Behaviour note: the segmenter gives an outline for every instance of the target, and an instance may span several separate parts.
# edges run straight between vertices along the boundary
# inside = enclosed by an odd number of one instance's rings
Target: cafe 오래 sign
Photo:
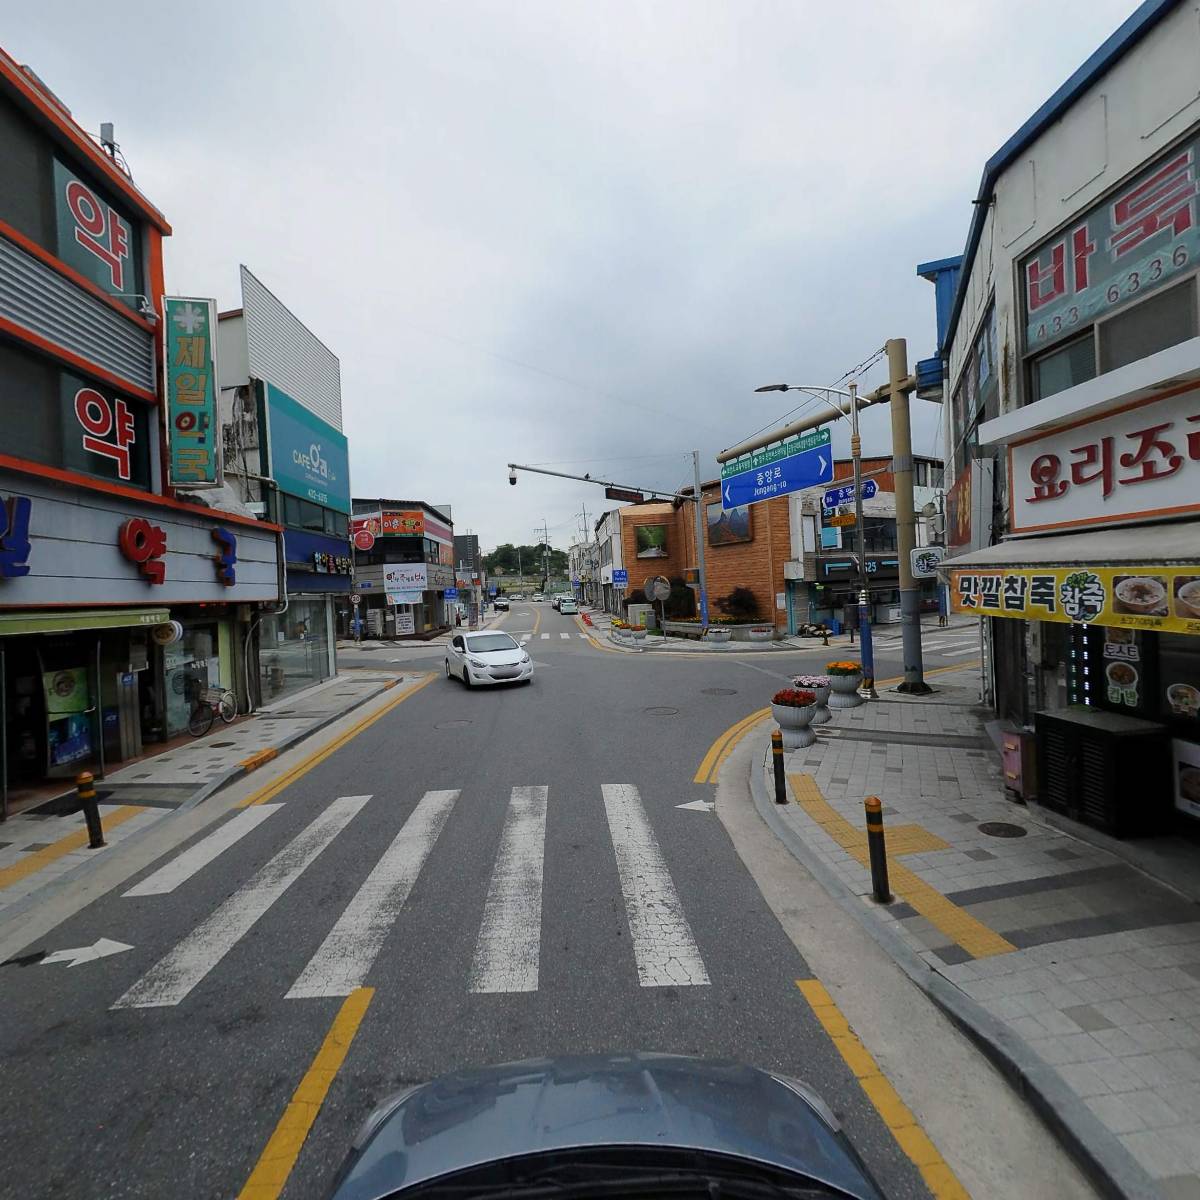
[[[1143,566],[1133,567],[1084,567],[957,569],[950,570],[950,595],[952,611],[977,615],[1152,630],[1200,635],[1200,567]]]
[[[1200,231],[1196,210],[1198,189],[1196,163],[1200,140],[1194,139],[1164,155],[1138,175],[1116,195],[1105,200],[1040,247],[1021,264],[1028,348],[1036,351],[1089,325],[1092,321],[1171,282],[1193,266],[1200,252]]]
[[[183,297],[165,297],[164,347],[165,415],[169,453],[169,481],[172,486],[188,488],[208,488],[220,486],[221,478],[215,351],[217,313],[215,300]]]
[[[1012,532],[1026,533],[1057,528],[1109,524],[1200,510],[1200,389],[1139,403],[1011,446],[1009,455]]]

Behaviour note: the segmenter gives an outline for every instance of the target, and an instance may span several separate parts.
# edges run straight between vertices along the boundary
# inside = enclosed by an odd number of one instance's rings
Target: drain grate
[[[214,748],[227,748],[235,745],[236,743],[232,741],[215,741],[208,744]]]
[[[661,706],[643,708],[643,712],[648,715],[659,716],[670,716],[677,715],[679,711],[677,708]]]
[[[729,688],[716,687],[712,688],[701,689],[701,694],[713,696],[728,696],[737,694],[737,690]]]
[[[1002,838],[1018,838],[1026,836],[1028,831],[1023,827],[1009,822],[984,822],[977,827],[979,831],[987,836]]]

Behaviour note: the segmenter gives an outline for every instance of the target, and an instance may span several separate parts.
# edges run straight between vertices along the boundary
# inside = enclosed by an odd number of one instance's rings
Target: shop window
[[[346,515],[333,509],[323,509],[325,532],[331,536],[348,538],[348,519]]]
[[[1094,334],[1089,331],[1085,336],[1052,351],[1034,360],[1031,366],[1031,379],[1033,400],[1040,400],[1094,378],[1096,374]]]
[[[1110,371],[1197,336],[1196,279],[1192,278],[1154,295],[1102,323],[1099,327],[1101,373]]]

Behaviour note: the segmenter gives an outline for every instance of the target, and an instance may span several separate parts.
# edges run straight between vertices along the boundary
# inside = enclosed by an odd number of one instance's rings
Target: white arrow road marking
[[[656,838],[635,786],[603,784],[602,791],[623,894],[640,984],[646,986],[708,985],[710,981]]]
[[[287,998],[347,996],[362,985],[407,899],[460,793],[457,789],[426,792],[287,994]]]
[[[166,955],[111,1006],[115,1009],[169,1006],[178,1005],[284,893],[370,799],[369,794],[336,798],[321,814]]]
[[[102,937],[90,946],[55,951],[41,960],[41,965],[67,963],[70,969],[83,963],[92,961],[132,949],[130,945]]]
[[[538,989],[544,858],[548,790],[547,786],[513,787],[488,892],[471,972],[470,991],[477,993],[530,992]]]
[[[676,805],[676,808],[685,810],[711,812],[715,810],[715,803],[698,799],[693,801]]]
[[[227,849],[281,808],[282,804],[264,804],[243,810],[216,830],[126,892],[123,897],[133,897],[168,894],[211,862]]]

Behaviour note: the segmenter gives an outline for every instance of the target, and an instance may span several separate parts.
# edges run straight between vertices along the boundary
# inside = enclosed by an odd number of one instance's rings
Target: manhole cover
[[[648,707],[643,710],[645,714],[657,716],[668,716],[677,715],[679,710],[672,707]]]
[[[470,725],[472,722],[469,720],[452,720],[436,724],[436,728],[441,729],[456,728]]]
[[[738,690],[734,689],[718,687],[701,689],[701,694],[713,696],[723,696],[736,695]]]
[[[210,746],[216,748],[227,748],[235,745],[236,743],[229,741],[216,741],[208,743]]]
[[[1027,829],[1018,825],[1006,822],[985,822],[978,826],[979,831],[985,835],[1000,838],[1017,838],[1027,836]]]

